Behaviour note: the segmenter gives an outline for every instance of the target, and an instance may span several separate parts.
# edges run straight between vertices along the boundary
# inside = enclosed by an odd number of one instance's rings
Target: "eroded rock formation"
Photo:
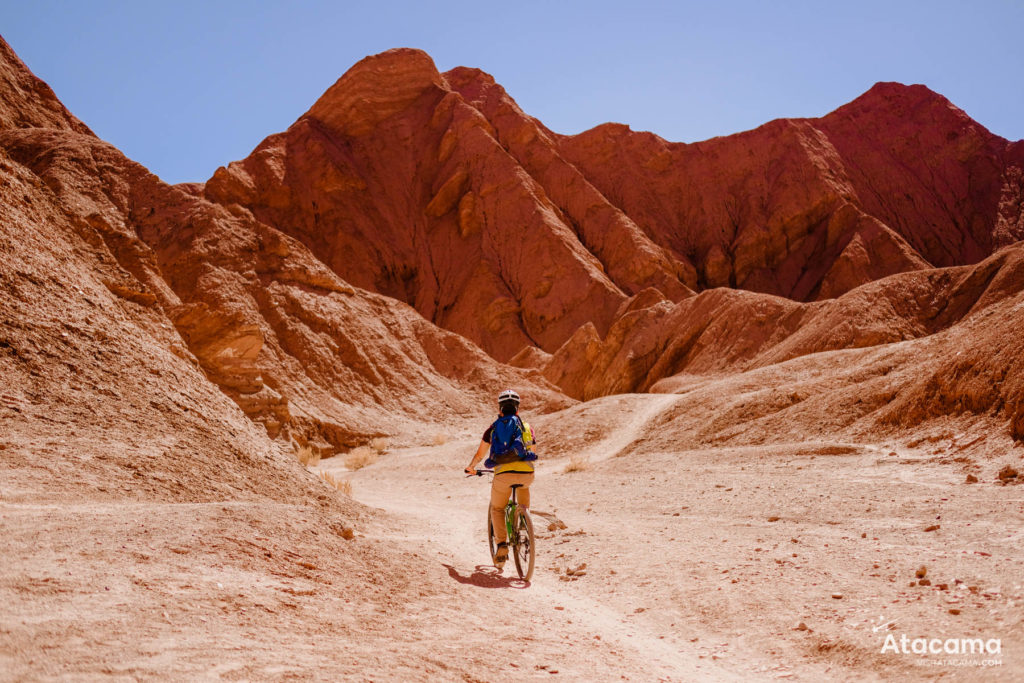
[[[670,388],[680,375],[732,373],[769,366],[810,354],[982,330],[996,346],[934,369],[925,385],[888,399],[924,402],[899,414],[921,418],[951,410],[1004,412],[1021,436],[1015,321],[976,322],[985,310],[1015,311],[1023,288],[1020,239],[1024,233],[1024,145],[995,137],[940,96],[920,86],[882,84],[824,118],[777,121],[745,133],[686,146],[610,123],[572,137],[555,134],[527,115],[488,74],[463,67],[441,74],[422,51],[396,50],[365,59],[344,75],[288,131],[267,138],[248,158],[219,169],[207,183],[170,187],[93,135],[3,44],[0,65],[0,143],[4,156],[7,259],[4,263],[6,348],[20,348],[32,330],[74,314],[53,309],[48,322],[27,323],[44,265],[29,275],[17,264],[35,259],[18,240],[27,231],[71,251],[48,264],[74,263],[83,285],[60,294],[69,311],[92,307],[96,286],[116,305],[137,339],[156,346],[178,372],[199,373],[273,437],[292,438],[332,453],[376,434],[402,432],[411,414],[466,416],[487,409],[495,386],[515,385],[540,410],[564,405],[573,398]],[[10,352],[5,375],[19,376],[18,353]],[[104,344],[91,317],[86,328],[93,347]],[[96,362],[92,350],[71,364]]]
[[[692,266],[668,255],[559,156],[551,135],[520,109],[488,75],[464,68],[440,75],[427,55],[413,50],[395,50],[361,61],[339,80],[287,132],[267,138],[247,159],[218,170],[205,186],[206,197],[228,206],[237,206],[305,243],[326,265],[352,284],[409,302],[427,318],[478,343],[498,359],[507,360],[528,345],[554,351],[586,320],[605,332],[624,299],[652,285],[674,300],[691,294],[684,281],[694,282]]]
[[[804,303],[764,294],[722,288],[710,290],[677,303],[664,302],[622,315],[603,339],[592,326],[584,326],[543,365],[546,375],[571,396],[588,399],[613,393],[647,391],[676,374],[710,375],[749,370],[820,352],[883,345],[935,335],[974,318],[992,306],[1024,299],[1024,244],[1018,243],[1003,249],[975,266],[912,271],[869,283],[832,300]],[[1009,354],[1024,355],[1024,340],[1012,341],[1011,329],[1021,321],[1009,316],[994,320],[978,346],[985,346],[988,334],[1003,337]],[[1006,355],[1002,353],[1004,371],[1013,374]]]
[[[507,360],[529,345],[551,354],[589,322],[602,338],[614,323],[624,301],[651,287],[675,303],[700,290],[728,287],[772,294],[798,301],[824,300],[897,272],[973,264],[1024,235],[1020,202],[1024,148],[989,133],[942,97],[924,87],[883,83],[822,119],[777,120],[753,131],[693,144],[678,144],[613,123],[573,136],[557,135],[523,112],[487,73],[461,67],[440,75],[425,53],[396,49],[359,62],[286,132],[266,139],[248,159],[220,168],[204,187],[207,198],[244,209],[299,239],[346,281],[409,302],[431,321],[472,339],[497,358]]]
[[[130,325],[146,331],[116,333],[202,374],[275,438],[280,436],[312,444],[327,454],[361,443],[373,435],[402,433],[425,421],[440,424],[457,417],[489,411],[496,386],[516,385],[538,411],[567,403],[537,372],[501,366],[466,339],[432,325],[404,303],[353,287],[315,258],[303,244],[243,211],[233,211],[195,196],[194,188],[169,186],[76,122],[5,46],[2,75],[10,82],[0,130],[7,190],[5,211],[40,210],[44,215],[11,214],[1,227],[13,254],[2,263],[8,289],[3,313],[7,348],[18,348],[25,312],[37,307],[70,335],[85,335],[98,347],[115,332],[101,334],[93,322],[80,328],[71,312],[115,306]],[[43,296],[23,286],[24,234],[71,252],[70,278],[80,284],[62,291],[60,305],[49,306],[56,293],[50,287]],[[114,389],[144,401],[144,390],[126,376],[122,387],[115,373],[107,379]],[[150,361],[122,349],[121,362],[145,368]],[[49,339],[39,352],[59,359],[61,339]],[[71,358],[69,365],[104,363],[100,358]],[[8,354],[5,365],[17,375],[18,354]],[[65,259],[50,264],[56,275]],[[45,269],[31,277],[45,282]],[[102,289],[102,305],[93,300]]]

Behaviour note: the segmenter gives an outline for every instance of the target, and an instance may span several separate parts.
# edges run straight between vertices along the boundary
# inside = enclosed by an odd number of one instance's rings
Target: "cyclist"
[[[499,418],[484,432],[481,443],[471,461],[464,471],[468,474],[475,474],[477,464],[489,453],[485,466],[494,468],[490,502],[490,512],[497,547],[494,560],[496,568],[502,568],[508,556],[507,532],[504,520],[504,507],[509,501],[513,485],[520,484],[516,502],[525,508],[529,508],[530,502],[529,486],[534,482],[534,468],[531,461],[537,456],[528,449],[535,441],[533,431],[518,415],[520,397],[515,391],[507,390],[498,395]],[[507,425],[511,425],[513,442],[518,435],[522,443],[499,445],[501,434],[508,431]],[[494,452],[506,448],[506,452]],[[518,426],[518,434],[514,433]]]

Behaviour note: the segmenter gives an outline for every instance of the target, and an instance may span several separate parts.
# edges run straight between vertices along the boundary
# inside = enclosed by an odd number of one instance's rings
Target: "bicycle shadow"
[[[471,573],[463,575],[454,566],[441,563],[448,571],[450,577],[459,583],[484,588],[502,588],[523,589],[530,586],[530,582],[512,576],[506,577],[495,567],[488,565],[477,565]]]

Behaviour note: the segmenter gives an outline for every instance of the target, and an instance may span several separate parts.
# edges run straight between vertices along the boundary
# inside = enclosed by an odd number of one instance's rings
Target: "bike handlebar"
[[[485,474],[494,474],[494,471],[490,469],[476,469],[474,474],[467,474],[466,477],[481,476]]]

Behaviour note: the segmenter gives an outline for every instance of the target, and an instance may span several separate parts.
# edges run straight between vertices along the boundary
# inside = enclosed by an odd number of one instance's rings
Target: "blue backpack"
[[[530,461],[537,459],[537,455],[525,447],[523,439],[523,427],[520,418],[516,415],[499,417],[492,425],[489,457],[484,463],[485,467],[492,468],[500,464],[506,464],[515,460]]]

